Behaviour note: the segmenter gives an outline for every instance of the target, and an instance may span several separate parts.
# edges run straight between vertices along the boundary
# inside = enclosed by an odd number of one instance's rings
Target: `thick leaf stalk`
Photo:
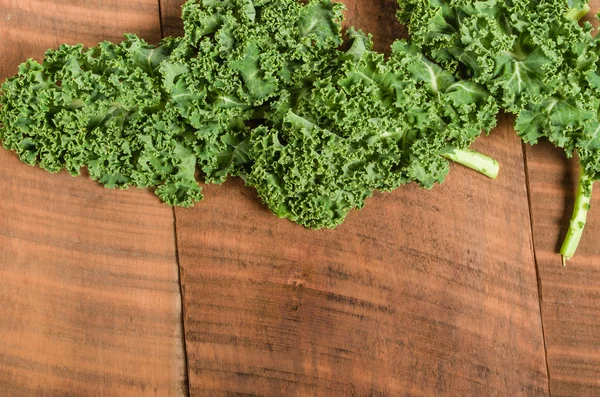
[[[492,179],[497,179],[499,172],[499,165],[496,160],[484,154],[468,149],[454,149],[450,152],[441,155],[446,158],[476,171]]]
[[[570,19],[574,21],[578,21],[580,20],[588,14],[590,10],[590,6],[587,4],[585,4],[580,8],[575,7],[570,9],[569,10],[566,15],[568,19]]]
[[[587,215],[590,209],[593,183],[592,179],[586,174],[582,168],[580,171],[580,175],[573,213],[568,231],[560,252],[564,266],[568,260],[572,258],[574,255],[580,242],[587,219]]]

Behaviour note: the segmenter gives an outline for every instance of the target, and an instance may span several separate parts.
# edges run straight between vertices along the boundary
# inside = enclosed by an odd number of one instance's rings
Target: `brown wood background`
[[[170,210],[146,190],[108,191],[86,178],[50,174],[19,162],[13,154],[0,149],[0,396],[587,396],[600,396],[600,222],[600,212],[592,211],[577,257],[564,269],[556,252],[568,224],[576,181],[576,165],[547,144],[524,148],[512,130],[510,118],[503,116],[492,136],[481,139],[475,146],[502,162],[501,176],[495,183],[456,165],[445,184],[427,192],[410,185],[391,194],[378,194],[336,230],[310,231],[269,214],[252,191],[237,181],[205,188],[206,201],[191,209]],[[17,65],[28,57],[40,59],[45,49],[63,42],[93,44],[101,40],[120,40],[121,32],[134,32],[154,43],[163,35],[181,35],[179,9],[184,0],[0,0],[0,80],[15,73]],[[385,51],[394,38],[407,33],[394,19],[395,0],[345,0],[348,23],[373,33],[379,50]]]

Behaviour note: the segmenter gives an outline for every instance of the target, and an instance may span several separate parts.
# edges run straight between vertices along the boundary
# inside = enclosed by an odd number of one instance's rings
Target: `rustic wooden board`
[[[581,243],[575,257],[569,262],[567,267],[562,267],[558,252],[567,230],[572,210],[578,177],[577,160],[566,160],[563,152],[546,143],[527,148],[527,160],[536,258],[539,271],[543,316],[551,390],[553,396],[600,396],[600,247],[597,240],[600,235],[600,198],[597,192],[592,202],[592,207]]]
[[[181,322],[181,298],[179,290],[172,210],[162,204],[148,190],[108,191],[85,177],[74,178],[65,174],[54,175],[21,163],[13,153],[0,150],[0,282],[0,396],[179,396],[187,394],[186,375]],[[45,49],[63,42],[93,44],[103,39],[120,40],[121,32],[132,31],[154,42],[160,38],[157,3],[149,0],[113,1],[3,1],[0,7],[0,79],[15,73],[17,64],[28,57],[41,58]]]
[[[198,396],[245,395],[276,396],[366,396],[549,395],[521,144],[506,120],[493,136],[477,144],[478,148],[500,159],[503,165],[501,177],[495,182],[456,166],[445,184],[429,192],[410,186],[371,199],[363,211],[352,214],[344,225],[335,230],[309,231],[272,215],[261,205],[254,192],[237,181],[205,188],[206,200],[192,209],[176,210],[178,243],[184,293],[184,315],[191,395]],[[395,1],[347,1],[349,22],[374,33],[380,49],[385,49],[393,39]],[[175,15],[166,9],[174,4],[163,0],[162,15]]]
[[[161,27],[163,36],[179,36],[183,35],[183,25],[181,17],[181,8],[186,0],[159,0],[160,5]]]
[[[276,218],[261,206],[254,193],[237,182],[206,188],[206,201],[193,209],[176,211],[180,263],[184,293],[186,342],[189,362],[190,388],[194,396],[242,395],[397,396],[517,395],[538,396],[548,395],[541,324],[520,143],[509,129],[503,128],[476,146],[503,160],[502,177],[494,183],[456,166],[445,185],[428,192],[412,186],[371,199],[363,211],[351,215],[345,224],[335,230],[310,231]]]
[[[5,77],[16,73],[16,66],[27,58],[42,59],[45,49],[65,43],[93,45],[102,40],[120,41],[124,32],[132,32],[150,41],[157,42],[160,38],[160,22],[157,2],[150,0],[95,0],[91,1],[77,0],[0,0],[0,29],[2,40],[0,40],[0,76]]]
[[[539,282],[551,394],[555,396],[600,396],[600,247],[597,240],[600,235],[600,198],[597,191],[592,203],[592,207],[581,243],[575,256],[564,269],[558,254],[567,230],[572,212],[578,177],[578,165],[575,159],[567,160],[563,152],[546,142],[526,149],[526,159],[535,253],[539,274]],[[594,15],[600,11],[600,0],[590,0],[591,12],[584,18],[598,28],[598,21]]]

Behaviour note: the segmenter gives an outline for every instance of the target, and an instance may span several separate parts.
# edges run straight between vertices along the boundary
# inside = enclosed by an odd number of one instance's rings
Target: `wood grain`
[[[163,37],[170,36],[183,36],[183,23],[181,17],[181,7],[187,0],[159,0],[161,13],[161,25]]]
[[[505,163],[500,179],[494,183],[456,166],[445,184],[429,192],[411,186],[371,199],[363,211],[351,214],[347,222],[336,230],[310,231],[275,217],[262,207],[252,191],[243,187],[239,181],[206,188],[206,201],[193,210],[176,210],[179,251],[184,293],[186,339],[192,396],[250,395],[271,396],[415,396],[548,396],[546,371],[535,269],[532,255],[523,163],[518,138],[507,128],[502,128],[476,146]]]
[[[2,57],[0,63],[0,76],[5,77],[15,74],[17,65],[28,58],[41,59],[47,48],[56,47],[63,43],[92,45],[104,40],[121,41],[123,33],[130,32],[152,42],[157,42],[160,38],[160,22],[157,2],[153,0],[29,0],[0,0],[0,53]]]
[[[542,311],[551,392],[552,396],[600,396],[600,247],[597,240],[600,235],[600,198],[596,192],[583,237],[577,252],[566,268],[561,266],[561,259],[558,253],[567,231],[573,207],[578,177],[577,159],[567,160],[563,151],[546,142],[525,148],[535,252],[538,269]],[[591,0],[591,12],[584,18],[598,28],[598,21],[594,15],[600,11],[600,0]]]
[[[74,178],[63,173],[56,175],[22,164],[11,151],[0,150],[0,282],[0,396],[180,396],[186,394],[186,376],[181,321],[181,306],[172,211],[146,190],[109,191],[85,177]],[[41,59],[45,49],[63,42],[93,44],[104,39],[119,40],[122,32],[134,32],[154,42],[159,39],[158,7],[155,1],[85,1],[81,0],[25,1],[0,0],[0,75],[2,79],[16,71],[16,65],[28,57]]]
[[[527,160],[531,197],[531,206],[536,256],[539,272],[542,301],[542,311],[547,350],[551,392],[553,396],[600,396],[600,248],[597,237],[600,233],[600,197],[594,196],[585,231],[578,251],[567,267],[562,267],[558,252],[567,230],[573,206],[578,176],[577,160],[566,160],[563,152],[547,143],[527,148]]]
[[[410,186],[371,199],[363,211],[351,214],[347,222],[336,230],[310,231],[272,215],[261,205],[254,192],[238,181],[206,187],[206,201],[189,210],[176,209],[178,244],[184,294],[184,315],[191,395],[196,396],[435,396],[544,396],[549,394],[521,144],[505,120],[493,136],[478,143],[477,147],[502,161],[503,167],[500,179],[496,183],[456,166],[445,184],[429,192]],[[374,31],[378,49],[384,50],[394,38],[394,1],[347,1],[349,24]],[[162,2],[163,16],[169,3]]]
[[[345,0],[340,2],[346,6],[345,19],[344,27],[348,27],[353,26],[373,35],[374,45],[374,50],[389,54],[390,52],[390,45],[398,38],[407,37],[408,33],[407,28],[399,23],[396,17],[396,12],[398,8],[397,0]]]

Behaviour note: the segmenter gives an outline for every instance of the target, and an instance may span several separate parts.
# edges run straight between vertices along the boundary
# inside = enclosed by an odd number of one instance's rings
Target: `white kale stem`
[[[580,175],[573,213],[568,231],[560,252],[562,256],[563,265],[566,265],[566,262],[574,256],[581,239],[586,222],[591,202],[593,181],[585,172],[583,168],[580,168]]]
[[[484,154],[468,149],[452,149],[451,151],[441,155],[444,157],[476,171],[492,179],[496,179],[499,172],[499,165],[496,160]]]

